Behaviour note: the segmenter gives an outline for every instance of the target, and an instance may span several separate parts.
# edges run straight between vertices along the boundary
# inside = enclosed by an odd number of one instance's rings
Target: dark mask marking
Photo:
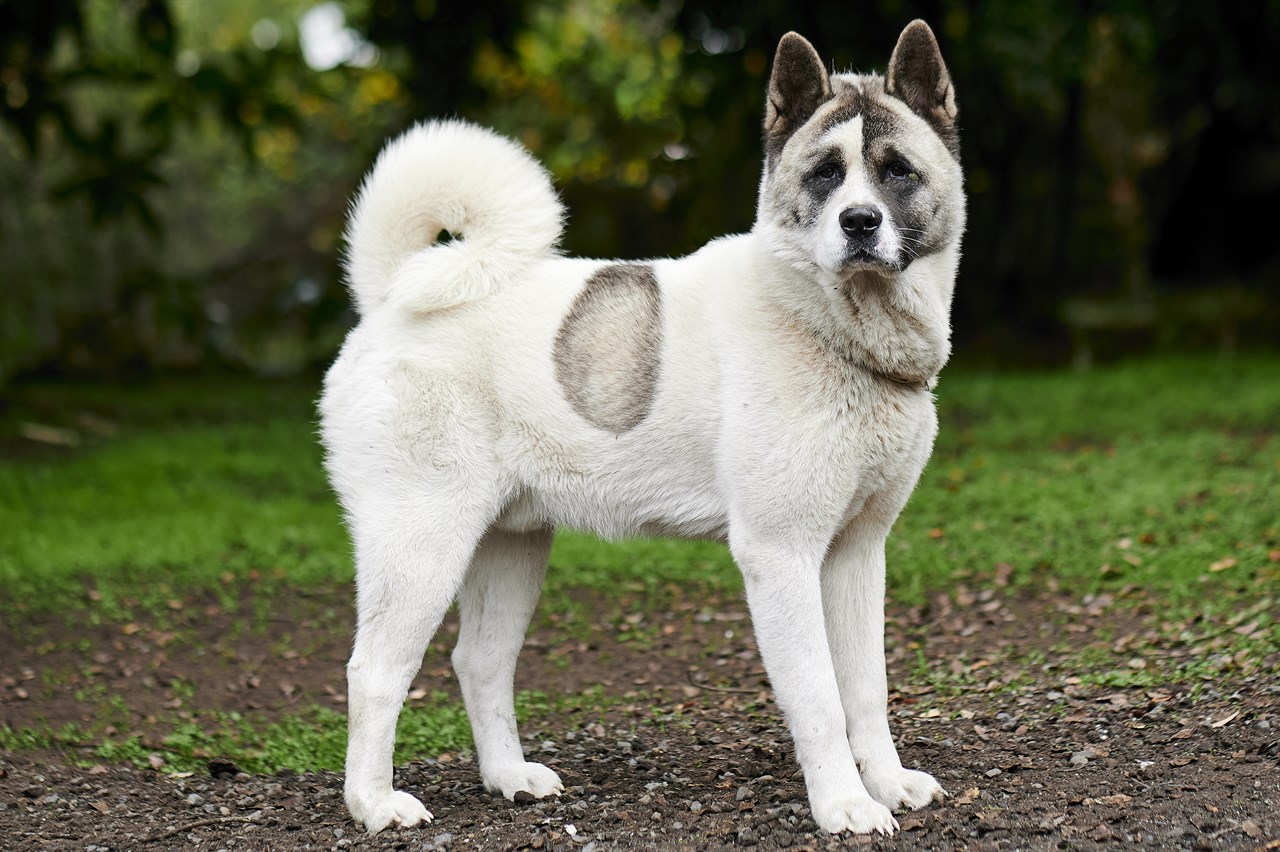
[[[916,259],[932,254],[945,248],[953,235],[947,223],[937,221],[940,202],[929,186],[930,176],[925,164],[907,162],[895,149],[894,138],[913,131],[890,109],[877,101],[874,94],[850,87],[841,87],[837,92],[838,106],[825,117],[823,132],[828,131],[843,122],[861,115],[863,131],[863,167],[869,181],[880,188],[879,197],[899,229],[903,240],[903,252],[900,259],[904,266]],[[893,162],[899,162],[921,175],[921,182],[889,178],[886,170]]]
[[[588,278],[560,326],[553,350],[556,377],[573,409],[591,424],[619,436],[640,424],[651,410],[658,380],[662,336],[660,291],[652,266],[644,264],[619,264],[602,267]]]

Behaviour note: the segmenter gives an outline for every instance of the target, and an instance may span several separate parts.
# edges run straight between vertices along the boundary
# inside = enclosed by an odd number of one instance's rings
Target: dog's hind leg
[[[850,749],[858,765],[863,783],[873,799],[891,809],[916,809],[945,794],[938,782],[926,773],[902,768],[889,728],[887,710],[888,697],[884,645],[885,558],[884,541],[889,525],[855,521],[835,542],[823,568],[823,600],[825,621],[845,717]]]
[[[391,825],[412,826],[433,817],[413,795],[392,789],[392,773],[396,723],[410,683],[421,666],[425,649],[461,586],[485,522],[474,512],[460,512],[457,505],[443,505],[460,495],[417,496],[395,502],[402,507],[372,518],[351,512],[358,568],[357,633],[348,669],[349,732],[346,765],[345,799],[352,817],[373,834]]]
[[[522,790],[539,798],[562,792],[564,786],[556,773],[542,764],[525,761],[519,740],[514,712],[513,687],[517,658],[540,592],[553,535],[550,529],[522,533],[489,532],[477,550],[459,598],[461,633],[452,657],[473,732],[484,787],[511,800]]]

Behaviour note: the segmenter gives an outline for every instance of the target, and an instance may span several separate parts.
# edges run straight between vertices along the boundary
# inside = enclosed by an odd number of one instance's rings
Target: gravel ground
[[[484,793],[469,754],[442,755],[397,769],[397,785],[421,797],[437,818],[430,825],[367,837],[350,822],[342,803],[339,773],[248,775],[224,760],[184,777],[150,769],[94,764],[84,754],[6,753],[0,761],[0,846],[26,850],[534,849],[547,850],[718,848],[1087,849],[1120,844],[1163,849],[1280,849],[1280,669],[1274,649],[1244,661],[1228,675],[1125,688],[1091,685],[1061,640],[1108,649],[1120,664],[1160,666],[1223,647],[1178,640],[1141,608],[1062,594],[1010,599],[962,590],[927,607],[890,612],[891,713],[904,764],[932,771],[951,794],[945,802],[899,817],[900,831],[892,838],[834,836],[819,832],[812,821],[790,743],[764,682],[740,601],[668,601],[642,643],[633,638],[647,623],[627,616],[634,601],[598,603],[599,630],[588,643],[547,619],[535,630],[522,663],[521,687],[577,691],[596,686],[609,698],[600,712],[541,716],[525,724],[526,753],[558,770],[567,789],[557,800],[511,803]],[[305,619],[235,636],[205,607],[190,606],[195,635],[168,621],[163,670],[153,666],[155,624],[106,625],[86,643],[57,644],[58,623],[50,621],[0,628],[0,645],[14,650],[0,661],[0,720],[14,726],[93,716],[72,699],[82,684],[40,675],[96,660],[114,693],[142,707],[144,697],[181,715],[156,679],[228,680],[206,694],[210,706],[244,706],[250,698],[268,715],[315,696],[335,696],[346,638],[341,625]],[[433,648],[418,684],[439,688],[446,675],[447,624],[439,647]],[[317,638],[306,654],[261,654],[284,636]],[[135,722],[142,733],[164,721],[145,708]],[[1203,637],[1249,627],[1200,624]],[[248,678],[260,681],[255,691],[230,689]],[[948,672],[956,675],[950,687],[932,683]],[[266,687],[279,679],[293,687],[280,692]]]
[[[429,826],[367,837],[348,820],[342,804],[340,774],[320,773],[249,776],[224,763],[186,778],[123,767],[77,768],[11,755],[0,764],[0,829],[10,848],[84,850],[165,849],[515,849],[700,848],[825,849],[852,846],[910,849],[1091,848],[1112,843],[1174,849],[1273,848],[1280,833],[1280,734],[1270,722],[1241,720],[1252,694],[1230,703],[1170,700],[1157,705],[1090,702],[1088,721],[1069,722],[1042,712],[977,714],[960,722],[901,717],[896,725],[906,763],[931,768],[952,794],[945,803],[899,817],[900,831],[894,838],[838,838],[819,832],[812,820],[790,747],[767,713],[744,715],[713,705],[673,719],[613,719],[577,730],[540,730],[525,748],[562,773],[566,794],[548,802],[509,803],[485,793],[469,760],[415,762],[397,771],[397,784],[425,799],[437,817]]]

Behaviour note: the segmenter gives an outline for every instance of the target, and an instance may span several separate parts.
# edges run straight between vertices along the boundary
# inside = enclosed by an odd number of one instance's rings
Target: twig
[[[233,815],[201,819],[175,827],[163,833],[150,837],[149,842],[156,841],[169,838],[190,830],[211,825],[239,822],[246,823],[251,823],[256,821],[254,817],[250,816]]]
[[[714,686],[696,681],[692,671],[688,671],[687,676],[689,683],[696,688],[715,692],[739,694],[757,694],[760,690],[755,689],[722,687]]]

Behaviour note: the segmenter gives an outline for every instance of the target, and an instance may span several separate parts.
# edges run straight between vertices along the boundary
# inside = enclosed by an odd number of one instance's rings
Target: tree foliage
[[[1280,0],[1228,5],[1206,0],[1089,0],[1081,5],[1019,0],[878,0],[860,7],[765,0],[745,6],[725,0],[413,0],[343,0],[334,4],[363,53],[320,71],[303,62],[300,23],[315,0],[272,0],[251,4],[0,0],[0,182],[0,267],[9,304],[0,321],[0,379],[34,365],[229,361],[271,366],[324,360],[343,324],[336,245],[345,201],[383,139],[422,117],[460,115],[494,126],[526,143],[552,170],[571,210],[567,248],[582,255],[635,257],[683,253],[720,234],[748,229],[754,217],[764,88],[776,39],[791,28],[806,34],[836,69],[882,69],[901,26],[915,16],[932,22],[957,85],[971,218],[954,313],[960,345],[998,351],[1048,339],[1051,353],[1065,340],[1058,318],[1063,299],[1090,292],[1130,299],[1235,281],[1264,291],[1280,277],[1280,251],[1270,236],[1270,213],[1280,202]]]

